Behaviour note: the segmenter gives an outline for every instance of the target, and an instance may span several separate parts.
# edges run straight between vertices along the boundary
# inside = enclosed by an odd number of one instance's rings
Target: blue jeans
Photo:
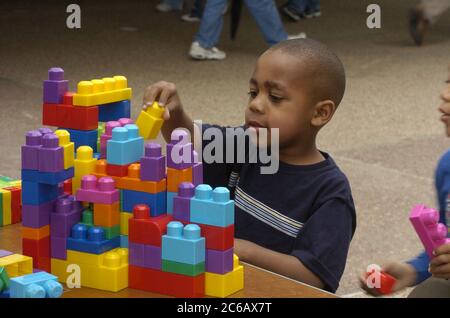
[[[182,10],[184,0],[164,0],[163,2],[168,5],[177,10]],[[195,10],[195,13],[197,16],[201,16],[202,12],[202,1],[200,0],[195,0],[193,10]]]
[[[307,11],[319,11],[320,9],[320,1],[318,0],[289,0],[287,5],[289,8],[294,10],[299,13],[303,13]]]
[[[245,3],[260,29],[263,34],[265,40],[269,45],[273,45],[287,39],[288,35],[285,31],[277,9],[273,0],[245,0]],[[207,0],[204,10],[200,25],[200,29],[194,38],[203,48],[212,48],[218,43],[223,26],[223,13],[227,4],[227,0]]]

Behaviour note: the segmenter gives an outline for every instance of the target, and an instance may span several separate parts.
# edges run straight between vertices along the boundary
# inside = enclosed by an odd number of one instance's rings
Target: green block
[[[87,209],[82,212],[82,219],[80,223],[89,226],[94,226],[93,218],[93,214],[92,210]]]
[[[170,272],[183,275],[190,276],[196,276],[205,272],[205,262],[203,262],[196,264],[195,265],[182,263],[166,260],[162,259],[162,271],[166,272]]]
[[[10,282],[8,275],[5,268],[4,267],[0,267],[0,292],[1,292],[6,289],[9,288]]]
[[[117,226],[109,227],[100,227],[104,230],[106,239],[112,239],[112,238],[120,236],[120,225],[115,225]]]

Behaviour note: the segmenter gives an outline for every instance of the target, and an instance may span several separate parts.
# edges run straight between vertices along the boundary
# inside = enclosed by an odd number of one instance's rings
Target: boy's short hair
[[[275,51],[279,50],[297,58],[303,62],[301,66],[305,66],[306,75],[311,77],[313,99],[314,97],[316,101],[331,99],[337,107],[342,100],[345,90],[346,82],[345,71],[342,63],[335,53],[330,50],[327,46],[317,41],[310,39],[294,39],[281,42],[270,48],[269,51]]]

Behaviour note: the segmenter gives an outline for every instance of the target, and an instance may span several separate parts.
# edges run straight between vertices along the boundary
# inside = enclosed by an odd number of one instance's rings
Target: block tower
[[[21,180],[14,180],[8,177],[0,176],[0,227],[8,225],[13,224],[19,223],[22,219],[22,215],[21,208],[22,210],[21,195]]]

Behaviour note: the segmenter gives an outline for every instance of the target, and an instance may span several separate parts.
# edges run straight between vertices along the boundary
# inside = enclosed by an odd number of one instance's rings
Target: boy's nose
[[[249,107],[252,112],[259,113],[264,113],[264,105],[262,101],[260,99],[256,98],[253,100],[252,100],[249,106]]]

